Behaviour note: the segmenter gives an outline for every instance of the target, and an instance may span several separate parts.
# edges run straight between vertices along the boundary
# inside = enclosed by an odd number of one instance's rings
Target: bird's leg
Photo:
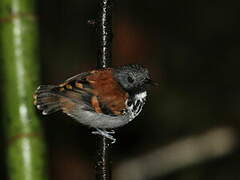
[[[113,130],[109,130],[111,131],[104,130],[97,128],[96,127],[96,131],[92,131],[92,134],[97,134],[105,137],[111,140],[112,140],[112,144],[116,142],[116,139],[110,134],[115,134],[115,131]]]

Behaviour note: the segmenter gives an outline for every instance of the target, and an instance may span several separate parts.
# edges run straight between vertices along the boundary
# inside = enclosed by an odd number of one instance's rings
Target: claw
[[[95,134],[103,136],[113,141],[110,143],[114,144],[116,141],[116,139],[111,135],[109,134],[115,134],[115,131],[113,130],[108,131],[99,129],[100,128],[96,128],[96,131],[92,131],[92,135],[93,134],[97,135]]]

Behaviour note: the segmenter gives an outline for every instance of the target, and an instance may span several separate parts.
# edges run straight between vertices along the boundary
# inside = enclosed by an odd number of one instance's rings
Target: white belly
[[[132,102],[131,105],[128,105],[128,101],[125,102],[126,106],[126,109],[123,115],[115,116],[108,115],[101,113],[96,113],[91,111],[83,110],[85,106],[80,106],[80,104],[78,109],[76,109],[70,113],[67,114],[72,117],[81,123],[87,125],[91,127],[98,128],[106,129],[110,128],[116,128],[124,125],[133,120],[142,110],[142,108],[145,103],[147,94],[145,90],[144,92],[137,94],[133,97],[131,99]]]

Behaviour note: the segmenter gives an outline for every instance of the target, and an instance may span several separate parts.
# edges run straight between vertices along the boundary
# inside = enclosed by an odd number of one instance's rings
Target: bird
[[[84,125],[88,126],[95,129],[92,133],[101,135],[109,139],[114,143],[117,140],[112,136],[115,132],[114,129],[125,125],[132,121],[141,111],[146,101],[147,93],[147,84],[158,85],[150,77],[148,69],[139,64],[128,64],[112,68],[96,69],[78,74],[70,78],[58,85],[40,85],[34,93],[34,105],[45,115],[51,114],[58,111],[61,111]]]

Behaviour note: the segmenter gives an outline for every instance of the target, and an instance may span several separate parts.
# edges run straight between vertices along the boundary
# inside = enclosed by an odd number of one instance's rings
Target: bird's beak
[[[158,87],[159,85],[159,83],[150,79],[148,79],[147,83],[153,86]]]

